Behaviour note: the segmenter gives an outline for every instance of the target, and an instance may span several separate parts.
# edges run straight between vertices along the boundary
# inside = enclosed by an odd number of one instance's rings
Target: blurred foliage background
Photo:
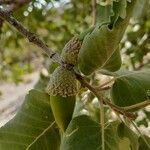
[[[15,8],[13,15],[26,27],[31,31],[37,34],[41,39],[47,43],[49,47],[60,52],[63,47],[64,43],[65,43],[75,34],[79,33],[88,27],[91,23],[92,18],[91,17],[91,11],[90,0],[81,0],[77,2],[76,0],[34,0],[18,8]],[[13,81],[17,83],[20,82],[23,74],[29,73],[40,67],[38,63],[47,63],[45,55],[35,46],[31,44],[14,29],[4,22],[1,27],[0,52],[0,80],[6,80]],[[8,7],[8,5],[3,5],[3,7]]]
[[[150,61],[150,20],[150,11],[149,6],[150,8],[150,2],[146,0],[139,0],[137,4],[137,6],[134,11],[133,17],[130,22],[130,24],[127,29],[126,35],[125,35],[123,40],[122,41],[122,54],[125,54],[124,61],[124,62],[128,69],[129,68],[133,70],[138,70],[142,68],[143,67],[149,67]],[[144,5],[142,4],[145,3]]]

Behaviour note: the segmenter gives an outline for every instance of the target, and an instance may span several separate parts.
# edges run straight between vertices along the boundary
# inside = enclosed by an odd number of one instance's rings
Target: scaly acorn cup
[[[56,122],[61,131],[64,132],[68,125],[72,117],[74,111],[76,95],[78,91],[77,82],[75,75],[72,71],[67,70],[64,68],[60,66],[55,69],[55,70],[51,75],[49,83],[47,87],[47,92],[50,96],[50,103],[53,114]]]
[[[62,59],[64,63],[74,65],[76,65],[78,58],[79,51],[81,47],[81,41],[78,36],[74,36],[65,46],[62,51],[61,56]]]

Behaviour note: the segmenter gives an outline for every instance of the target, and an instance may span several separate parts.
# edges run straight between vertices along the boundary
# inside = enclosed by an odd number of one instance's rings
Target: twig
[[[103,102],[100,98],[99,100],[100,108],[100,116],[101,130],[101,134],[102,146],[102,150],[105,150],[105,132],[104,130],[105,126],[104,128],[105,122],[104,118],[105,120],[104,112],[104,107]]]
[[[44,50],[44,51],[52,60],[60,65],[62,65],[62,62],[60,57],[59,54],[48,48],[48,46],[33,33],[32,33],[29,31],[19,22],[13,17],[11,15],[8,11],[5,11],[0,8],[0,17],[5,20],[14,27],[28,39],[30,43],[31,42],[34,43],[36,45]]]
[[[96,23],[96,0],[92,0],[92,17],[93,21],[92,19],[92,25],[94,26]]]
[[[116,115],[118,118],[120,122],[124,122],[122,118],[121,118],[119,113],[115,111],[113,111]]]
[[[134,127],[137,131],[145,143],[150,150],[150,145],[144,136],[138,128],[133,121],[129,119],[129,120]]]
[[[111,103],[111,102],[108,101],[103,99],[97,90],[95,90],[95,88],[90,85],[82,76],[76,73],[77,74],[75,74],[77,79],[78,79],[80,83],[86,87],[100,100],[102,100],[103,104],[105,104],[109,106],[110,106],[110,108],[119,113],[120,114],[121,114],[129,118],[134,119],[136,118],[136,115],[134,113],[130,112],[126,112],[123,108],[124,107],[120,107],[116,105]]]
[[[146,100],[146,101],[139,103],[129,106],[123,107],[125,111],[132,111],[135,110],[133,109],[138,110],[147,106],[150,105],[150,100]]]
[[[110,89],[112,87],[110,86],[107,86],[103,87],[99,88],[101,87],[96,87],[94,88],[98,91],[105,91]]]

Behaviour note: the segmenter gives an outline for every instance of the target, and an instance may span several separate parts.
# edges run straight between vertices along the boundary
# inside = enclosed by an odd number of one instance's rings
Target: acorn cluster
[[[76,95],[78,92],[78,87],[76,77],[74,73],[72,71],[68,70],[62,66],[58,66],[51,75],[50,78],[50,80],[47,87],[47,92],[50,96],[50,102],[52,111],[56,122],[61,131],[64,132],[68,125],[72,117],[74,110],[75,105]],[[65,46],[62,51],[61,57],[63,62],[66,64],[76,65],[78,57],[78,54],[81,46],[81,42],[79,41],[78,37],[73,37]]]

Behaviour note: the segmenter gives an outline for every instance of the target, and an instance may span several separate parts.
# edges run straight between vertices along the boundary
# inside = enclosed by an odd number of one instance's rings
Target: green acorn
[[[61,130],[63,132],[64,132],[68,125],[72,117],[75,105],[75,101],[77,92],[78,92],[77,81],[75,75],[72,71],[67,70],[64,68],[60,66],[55,69],[55,70],[51,75],[49,83],[47,87],[47,91],[50,96],[50,102],[52,111],[55,118],[55,120],[58,126]]]
[[[62,59],[64,63],[74,65],[76,65],[78,58],[79,51],[81,47],[81,42],[78,36],[74,36],[65,46],[62,51],[61,56]]]

